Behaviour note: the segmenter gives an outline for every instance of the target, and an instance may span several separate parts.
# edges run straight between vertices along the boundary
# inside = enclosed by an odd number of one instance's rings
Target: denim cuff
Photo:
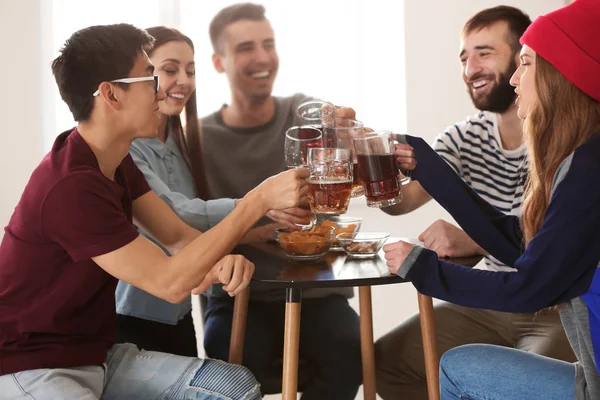
[[[401,265],[397,272],[397,275],[404,279],[405,279],[411,269],[415,263],[417,259],[424,249],[422,246],[415,245],[411,250]]]
[[[216,200],[210,200],[206,202],[206,212],[208,219],[209,225],[209,229],[213,227],[226,217],[228,214],[232,212],[235,206],[235,199],[218,199]]]

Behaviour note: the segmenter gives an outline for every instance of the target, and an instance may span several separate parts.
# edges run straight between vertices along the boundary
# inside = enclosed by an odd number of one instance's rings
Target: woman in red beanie
[[[422,139],[406,136],[397,153],[399,163],[413,166],[412,176],[443,206],[449,211],[465,231],[492,255],[515,268],[517,272],[495,272],[470,269],[441,261],[433,251],[403,242],[389,244],[384,247],[390,271],[412,282],[420,292],[465,306],[515,312],[534,312],[552,306],[558,306],[563,325],[579,362],[572,364],[517,350],[488,345],[465,345],[446,352],[441,361],[440,374],[442,399],[580,400],[600,399],[600,183],[600,43],[598,32],[600,21],[600,0],[577,0],[571,4],[535,20],[522,37],[521,65],[510,80],[517,94],[518,115],[523,121],[529,156],[529,179],[521,218],[504,215],[489,205],[465,185]]]

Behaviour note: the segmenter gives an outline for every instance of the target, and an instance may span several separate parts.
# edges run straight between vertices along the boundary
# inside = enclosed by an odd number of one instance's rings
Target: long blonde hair
[[[600,128],[600,103],[578,89],[547,61],[540,56],[536,55],[535,85],[538,99],[531,107],[524,124],[524,136],[528,149],[529,175],[525,190],[525,197],[521,222],[525,239],[525,245],[529,243],[541,227],[550,199],[552,181],[559,166],[573,151],[592,137]]]

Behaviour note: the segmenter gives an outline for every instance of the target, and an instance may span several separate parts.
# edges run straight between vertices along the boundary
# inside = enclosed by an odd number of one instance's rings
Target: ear
[[[218,73],[223,73],[224,71],[224,69],[222,65],[222,57],[220,54],[216,53],[215,52],[212,56],[212,59],[213,65],[215,69]]]
[[[102,98],[108,106],[116,110],[120,109],[122,107],[122,103],[120,99],[119,93],[116,92],[114,86],[107,82],[102,82],[98,88],[99,94],[97,97]]]

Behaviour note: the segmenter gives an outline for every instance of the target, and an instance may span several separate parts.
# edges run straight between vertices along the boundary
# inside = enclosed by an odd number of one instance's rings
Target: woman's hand
[[[383,248],[387,262],[387,266],[391,274],[396,275],[400,267],[414,246],[414,245],[403,241],[399,241],[395,243],[386,244]]]

